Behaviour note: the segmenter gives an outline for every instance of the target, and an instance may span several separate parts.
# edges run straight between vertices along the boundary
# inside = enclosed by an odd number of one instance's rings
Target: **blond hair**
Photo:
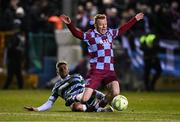
[[[97,14],[94,18],[94,23],[96,24],[98,19],[106,19],[106,15],[104,14]]]

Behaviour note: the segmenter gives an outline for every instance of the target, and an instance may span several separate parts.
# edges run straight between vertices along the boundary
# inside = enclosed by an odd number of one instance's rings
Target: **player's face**
[[[98,19],[95,25],[96,30],[100,33],[103,34],[105,34],[107,31],[107,20],[105,19]]]
[[[61,64],[58,66],[58,70],[60,71],[58,71],[60,76],[63,78],[64,78],[69,74],[69,70],[67,64]]]

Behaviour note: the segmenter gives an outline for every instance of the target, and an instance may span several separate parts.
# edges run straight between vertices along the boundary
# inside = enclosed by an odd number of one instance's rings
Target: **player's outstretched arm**
[[[83,33],[84,32],[80,31],[80,29],[77,29],[73,24],[70,18],[71,17],[69,17],[65,15],[61,15],[60,17],[61,19],[67,26],[73,35],[74,36],[77,38],[82,40],[83,38]]]
[[[136,14],[135,18],[136,18],[137,21],[139,21],[144,18],[144,13],[140,13]]]
[[[71,21],[70,17],[69,17],[65,15],[61,15],[60,17],[62,21],[66,24],[70,24],[71,22]]]
[[[29,111],[45,111],[51,108],[52,108],[53,102],[49,100],[42,105],[38,107],[30,107],[32,106],[28,107],[30,106],[25,106],[24,108]]]
[[[47,101],[45,103],[38,107],[25,106],[24,109],[28,110],[29,111],[45,111],[51,108],[52,108],[53,104],[57,99],[57,96],[55,96],[51,95]]]
[[[37,113],[38,109],[37,108],[30,106],[26,106],[23,108],[29,111],[36,111]]]
[[[142,13],[138,13],[138,15],[137,13],[135,17],[134,17],[122,26],[119,28],[119,35],[123,34],[124,33],[128,30],[138,21],[139,21],[144,18],[144,14]]]

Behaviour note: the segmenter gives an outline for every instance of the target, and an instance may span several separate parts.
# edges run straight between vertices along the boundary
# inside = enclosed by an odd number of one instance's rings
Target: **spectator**
[[[15,75],[17,79],[18,88],[21,89],[23,88],[23,84],[24,82],[23,83],[22,68],[22,52],[23,52],[21,48],[20,49],[20,45],[21,39],[19,37],[18,33],[14,34],[8,41],[7,52],[6,56],[7,60],[6,58],[7,68],[7,78],[5,83],[3,89],[8,89],[11,83],[12,83],[13,77]]]
[[[5,25],[4,26],[5,30],[23,30],[24,26],[23,28],[24,20],[25,12],[22,6],[20,6],[20,0],[10,0],[10,3],[8,8],[6,9],[3,17],[5,22],[4,21]]]
[[[159,41],[155,34],[153,34],[149,33],[149,34],[141,36],[140,40],[141,44],[141,48],[144,53],[144,78],[145,90],[150,91],[154,91],[155,89],[155,87],[156,83],[160,76],[162,71],[160,63],[160,59],[158,57],[158,53],[159,49],[158,42]],[[156,72],[152,74],[152,69],[156,70],[154,71]]]

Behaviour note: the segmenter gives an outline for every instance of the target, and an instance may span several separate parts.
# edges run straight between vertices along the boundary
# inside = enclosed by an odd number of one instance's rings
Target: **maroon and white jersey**
[[[114,38],[118,36],[118,29],[108,29],[106,33],[105,34],[101,34],[95,29],[84,33],[83,40],[87,43],[88,47],[89,57],[91,68],[96,69],[105,70],[109,70],[114,71],[113,59],[114,55],[113,54],[112,43]]]
[[[135,17],[134,17],[126,23],[124,25],[117,29],[108,29],[106,33],[104,34],[100,34],[96,29],[88,31],[84,33],[78,29],[74,27],[74,26],[72,23],[68,24],[67,25],[69,29],[75,37],[79,38],[79,39],[83,40],[87,43],[88,47],[88,52],[89,52],[91,68],[94,69],[105,70],[110,71],[114,71],[113,53],[112,44],[114,38],[119,35],[125,32],[134,25],[137,21]]]

